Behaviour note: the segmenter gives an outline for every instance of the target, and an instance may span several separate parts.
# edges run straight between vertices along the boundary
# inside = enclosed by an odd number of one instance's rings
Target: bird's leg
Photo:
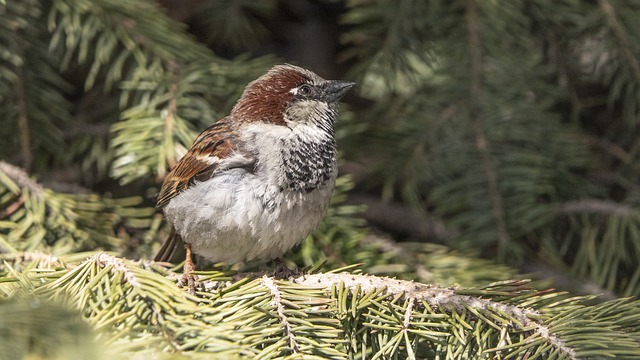
[[[183,269],[183,273],[181,282],[184,286],[185,282],[188,286],[188,292],[193,295],[195,295],[196,275],[190,273],[195,270],[195,266],[193,262],[191,244],[186,244],[186,258],[185,263]]]

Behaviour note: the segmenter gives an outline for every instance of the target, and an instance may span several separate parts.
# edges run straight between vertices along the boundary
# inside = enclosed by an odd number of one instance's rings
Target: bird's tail
[[[154,260],[158,262],[163,262],[178,263],[184,261],[186,257],[186,252],[185,245],[180,236],[176,233],[175,229],[172,228],[170,233],[168,237],[164,242],[162,246],[155,257]]]

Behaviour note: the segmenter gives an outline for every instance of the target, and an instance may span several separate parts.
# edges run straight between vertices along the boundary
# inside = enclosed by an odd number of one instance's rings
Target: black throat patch
[[[303,141],[299,139],[291,141],[291,145],[284,148],[292,150],[283,150],[282,153],[285,169],[286,180],[285,188],[298,192],[308,193],[325,184],[331,178],[336,170],[335,164],[336,154],[336,146],[335,141],[331,136],[324,141],[320,142]]]

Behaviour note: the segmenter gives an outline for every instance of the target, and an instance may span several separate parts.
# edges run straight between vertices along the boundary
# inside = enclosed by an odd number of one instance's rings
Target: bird
[[[155,261],[177,263],[185,260],[181,282],[189,285],[189,292],[194,293],[196,278],[189,274],[195,269],[193,254],[209,261],[231,263],[278,259],[287,251],[299,243],[315,230],[326,214],[335,185],[337,174],[337,151],[334,133],[339,101],[356,83],[348,81],[323,79],[312,71],[290,64],[274,65],[263,75],[248,84],[228,115],[205,129],[195,140],[190,148],[165,177],[157,199],[156,209],[163,212],[172,230],[155,257]]]

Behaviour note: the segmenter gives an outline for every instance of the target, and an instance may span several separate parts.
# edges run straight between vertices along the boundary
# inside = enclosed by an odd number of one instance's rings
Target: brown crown
[[[244,122],[263,121],[285,126],[283,116],[287,103],[292,100],[293,96],[290,92],[290,90],[305,83],[318,83],[324,80],[311,71],[295,66],[287,64],[274,66],[264,75],[247,85],[241,97],[232,110],[231,115],[235,120]]]

